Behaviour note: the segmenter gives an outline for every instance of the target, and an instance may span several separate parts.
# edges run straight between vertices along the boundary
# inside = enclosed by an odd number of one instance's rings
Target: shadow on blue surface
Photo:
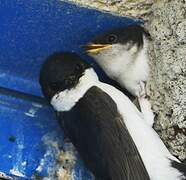
[[[9,174],[25,175],[29,179],[35,173],[43,158],[45,158],[45,163],[40,174],[44,176],[47,175],[48,168],[56,164],[54,155],[57,150],[43,140],[49,138],[56,142],[62,147],[63,143],[63,134],[55,118],[54,113],[44,100],[40,98],[41,94],[38,82],[38,76],[40,67],[46,57],[52,53],[58,51],[70,51],[77,52],[90,61],[92,60],[84,55],[80,46],[90,41],[95,34],[111,28],[129,25],[138,22],[131,19],[120,17],[90,9],[79,7],[75,5],[55,0],[32,0],[28,1],[20,0],[14,0],[8,1],[0,0],[0,19],[1,25],[0,32],[1,36],[0,41],[0,88],[0,116],[0,171]],[[89,177],[88,172],[84,169],[82,164],[78,161],[76,168],[77,180],[81,173],[86,180]],[[52,151],[46,155],[49,148]]]

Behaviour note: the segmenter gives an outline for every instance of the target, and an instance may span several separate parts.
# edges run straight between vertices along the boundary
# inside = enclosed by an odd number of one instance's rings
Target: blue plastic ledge
[[[56,0],[31,0],[27,1],[23,0],[0,0],[0,54],[0,155],[0,171],[12,176],[20,180],[21,174],[26,179],[31,179],[32,175],[38,172],[38,168],[44,158],[44,164],[41,171],[39,171],[39,175],[46,176],[49,168],[56,165],[55,154],[58,150],[46,142],[47,139],[58,143],[59,147],[63,147],[63,134],[55,118],[54,111],[46,104],[44,100],[36,96],[42,96],[38,82],[38,78],[40,67],[47,56],[56,51],[70,51],[77,52],[82,55],[83,53],[80,46],[89,42],[92,38],[96,34],[111,28],[129,25],[138,22],[128,18],[116,16],[90,9],[80,7],[69,3]],[[90,179],[90,175],[79,159],[75,168],[76,179]],[[83,55],[89,62],[91,59]]]
[[[54,0],[31,0],[27,1],[21,0],[13,0],[9,1],[5,0],[0,0],[0,19],[1,25],[0,32],[1,36],[0,41],[0,50],[1,48],[0,57],[0,86],[6,87],[23,92],[37,95],[41,94],[38,82],[38,75],[41,64],[48,55],[56,51],[74,51],[83,54],[80,46],[88,42],[98,33],[110,28],[129,25],[129,24],[136,23],[133,19],[123,18],[94,10],[80,7],[60,1]]]

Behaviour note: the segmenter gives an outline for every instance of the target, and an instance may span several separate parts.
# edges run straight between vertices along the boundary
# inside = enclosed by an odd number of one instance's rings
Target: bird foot
[[[147,98],[144,97],[146,96],[142,96],[138,98],[139,103],[141,111],[143,115],[144,120],[152,127],[154,122],[154,115],[151,108],[151,105]]]
[[[145,83],[142,81],[140,81],[139,84],[140,89],[139,96],[140,97],[145,98],[146,94]]]

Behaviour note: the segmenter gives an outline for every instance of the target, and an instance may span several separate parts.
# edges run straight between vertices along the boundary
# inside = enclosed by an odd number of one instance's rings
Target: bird
[[[149,60],[147,52],[149,43],[151,39],[150,35],[141,25],[137,24],[135,25],[131,25],[123,27],[116,28],[97,35],[92,41],[82,47],[86,50],[86,53],[95,59],[95,60],[109,77],[119,83],[123,87],[127,89],[134,97],[139,97],[144,95],[144,84],[147,80],[149,75],[150,68],[148,62]]]
[[[185,180],[186,176],[185,165],[170,153],[157,134],[151,126],[149,126],[142,114],[130,100],[126,95],[111,85],[101,82],[91,65],[75,53],[65,52],[57,52],[48,57],[41,67],[39,80],[42,92],[51,105],[58,114],[57,118],[66,135],[73,144],[79,153],[83,161],[88,168],[94,175],[96,180]]]
[[[94,175],[96,180],[150,180],[143,162],[134,142],[127,129],[117,109],[116,104],[109,95],[98,86],[97,87],[98,77],[90,65],[84,61],[77,55],[73,53],[62,53],[56,53],[50,56],[42,66],[40,76],[40,82],[43,94],[48,100],[57,112],[59,122],[64,130],[66,137],[70,139],[72,143],[76,148],[86,165]]]
[[[146,97],[145,84],[149,76],[150,70],[149,66],[148,47],[151,40],[151,36],[144,28],[144,27],[138,24],[122,27],[113,29],[103,33],[97,35],[91,42],[84,46],[82,46],[86,51],[87,54],[93,57],[110,79],[112,79],[120,89],[129,97],[138,108],[140,110],[145,114],[146,112],[144,108],[145,107],[150,105]],[[152,117],[151,120],[147,119],[149,125],[153,126],[154,122]],[[150,116],[153,116],[152,112]]]

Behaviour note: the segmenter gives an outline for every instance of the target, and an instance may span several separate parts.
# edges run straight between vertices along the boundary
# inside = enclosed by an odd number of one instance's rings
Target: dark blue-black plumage
[[[74,145],[88,168],[92,171],[96,179],[103,180],[150,180],[150,179],[136,146],[127,129],[122,118],[118,112],[116,104],[110,96],[98,87],[94,86],[89,88],[82,98],[68,111],[57,113],[59,122],[64,130],[65,134],[71,141]],[[91,67],[77,56],[78,55],[67,53],[58,53],[49,57],[41,69],[40,82],[45,97],[50,101],[55,94],[66,89],[73,89],[79,81],[75,78],[79,78],[87,68]],[[74,78],[69,78],[74,76]]]

